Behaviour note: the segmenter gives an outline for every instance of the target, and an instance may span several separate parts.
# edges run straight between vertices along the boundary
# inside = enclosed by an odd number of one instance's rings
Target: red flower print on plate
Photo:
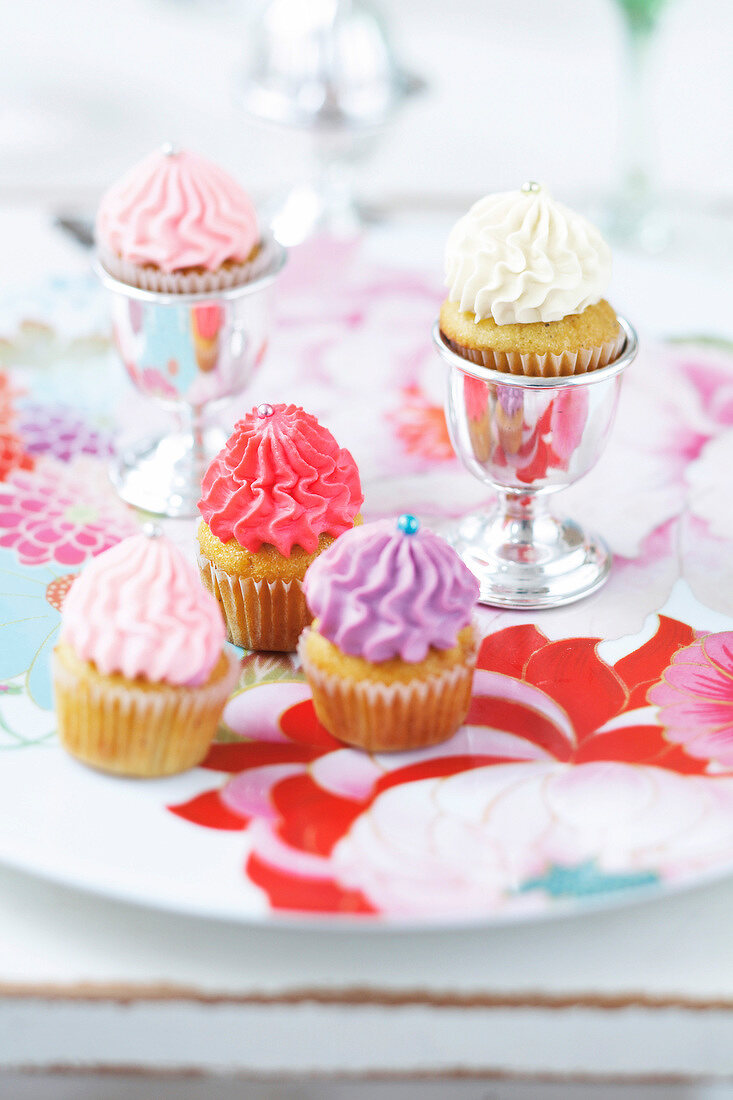
[[[436,463],[456,460],[449,436],[443,408],[432,403],[428,399],[417,385],[410,385],[400,391],[398,408],[389,414],[389,419],[396,425],[396,434],[408,454]]]
[[[26,452],[23,442],[17,434],[11,431],[0,432],[0,482],[6,481],[10,474],[17,470],[32,470],[35,463],[33,457]]]
[[[677,655],[699,644],[691,627],[661,615],[655,637],[611,666],[598,655],[598,638],[573,638],[550,642],[534,625],[513,626],[486,637],[480,650],[472,705],[463,728],[447,743],[424,751],[371,756],[342,745],[320,726],[304,683],[266,684],[233,697],[225,716],[232,730],[253,739],[214,745],[204,766],[230,776],[221,786],[170,810],[189,821],[216,829],[247,829],[250,847],[245,872],[266,894],[274,909],[368,914],[428,921],[447,914],[466,918],[546,908],[552,900],[644,886],[689,875],[717,859],[733,859],[733,781],[710,772],[709,761],[668,736],[650,699]]]

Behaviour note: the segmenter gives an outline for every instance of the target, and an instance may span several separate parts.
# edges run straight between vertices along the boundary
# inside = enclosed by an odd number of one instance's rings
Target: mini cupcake
[[[197,155],[167,145],[140,162],[106,192],[101,201],[96,222],[96,240],[100,263],[118,281],[141,289],[168,294],[209,293],[244,284],[264,273],[273,261],[272,244],[261,236],[254,206],[242,187],[219,167]]]
[[[201,588],[195,573],[178,550],[156,531],[130,537],[93,559],[72,585],[64,603],[59,644],[54,650],[52,666],[59,739],[66,750],[82,762],[104,771],[128,776],[157,777],[185,771],[202,761],[217,730],[222,710],[238,676],[238,660],[224,648],[225,630],[216,601]]]
[[[198,530],[199,564],[203,583],[219,602],[226,621],[229,640],[248,649],[294,651],[301,631],[311,621],[301,585],[309,565],[339,536],[361,522],[359,510],[364,499],[355,460],[314,417],[295,405],[262,404],[235,425],[234,432],[204,474],[199,509],[203,518]]]
[[[414,516],[404,515],[397,521],[380,521],[348,532],[314,562],[306,575],[304,590],[315,620],[300,638],[299,651],[319,720],[336,738],[372,752],[416,749],[446,740],[457,730],[468,712],[477,644],[470,617],[479,593],[477,580],[445,540],[420,528]]]
[[[446,247],[446,284],[450,290],[440,312],[440,331],[451,348],[463,357],[488,368],[515,374],[552,377],[582,373],[605,366],[620,354],[625,338],[615,313],[603,296],[610,280],[612,254],[597,230],[585,219],[553,200],[538,183],[527,183],[518,191],[490,195],[478,201],[450,232]]]

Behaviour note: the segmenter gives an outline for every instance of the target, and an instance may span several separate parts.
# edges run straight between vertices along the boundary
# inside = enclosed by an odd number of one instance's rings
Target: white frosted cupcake
[[[611,277],[611,251],[599,232],[584,218],[554,200],[538,183],[527,183],[520,190],[489,195],[477,202],[456,224],[447,239],[445,259],[447,295],[440,312],[440,329],[447,343],[462,357],[491,369],[516,374],[548,377],[577,374],[600,368],[619,356],[625,337],[614,311],[604,297]]]
[[[202,588],[192,567],[169,541],[153,532],[130,537],[93,559],[74,582],[63,606],[60,640],[53,654],[53,679],[59,738],[63,747],[82,762],[108,772],[132,776],[162,776],[184,771],[202,761],[216,732],[223,707],[237,679],[239,663],[224,646],[225,628],[216,600]]]

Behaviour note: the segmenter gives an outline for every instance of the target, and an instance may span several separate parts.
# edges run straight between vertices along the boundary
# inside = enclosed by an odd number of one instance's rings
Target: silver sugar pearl
[[[541,184],[535,181],[526,181],[521,187],[521,191],[525,193],[536,193],[542,190]]]
[[[180,153],[180,149],[175,143],[167,142],[161,146],[161,152],[163,156],[170,157],[176,156]]]
[[[274,411],[273,406],[268,403],[263,403],[257,406],[257,416],[260,418],[267,418],[273,415]]]
[[[163,530],[156,522],[146,522],[142,528],[142,533],[148,538],[153,539],[163,537]]]

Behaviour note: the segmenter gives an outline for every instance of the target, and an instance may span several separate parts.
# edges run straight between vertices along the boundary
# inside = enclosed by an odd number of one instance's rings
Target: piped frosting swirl
[[[196,573],[176,547],[165,538],[139,534],[126,539],[91,560],[72,585],[64,603],[60,636],[82,660],[90,661],[104,674],[120,673],[132,680],[140,677],[152,682],[196,686],[206,681],[220,657],[225,639],[225,629],[218,603],[200,583]]]
[[[194,268],[216,271],[227,261],[241,263],[247,260],[259,240],[257,217],[251,201],[239,184],[220,168],[194,153],[159,150],[135,166],[106,192],[101,201],[96,221],[96,237],[99,248],[135,265],[151,265],[166,273]]]
[[[212,532],[222,543],[232,539],[251,552],[257,552],[263,544],[271,544],[286,558],[296,544],[310,554],[316,552],[320,535],[339,536],[352,527],[363,500],[358,470],[349,451],[340,447],[331,433],[312,416],[297,406],[281,404],[259,406],[237,423],[222,451],[215,457],[204,476],[199,511]]]
[[[396,657],[413,664],[423,660],[431,647],[444,650],[455,646],[459,631],[470,623],[472,610],[479,593],[477,580],[446,541],[428,530],[407,531],[399,529],[391,519],[356,527],[336,541],[313,562],[305,575],[304,590],[309,608],[318,621],[318,631],[345,653],[377,663]]]
[[[498,325],[557,321],[566,316],[579,313],[602,298],[609,284],[611,272],[611,252],[597,229],[583,217],[556,201],[539,184],[527,184],[520,190],[489,195],[476,202],[451,230],[446,244],[445,267],[449,301],[458,302],[461,311],[474,313],[476,322],[491,317]]]

